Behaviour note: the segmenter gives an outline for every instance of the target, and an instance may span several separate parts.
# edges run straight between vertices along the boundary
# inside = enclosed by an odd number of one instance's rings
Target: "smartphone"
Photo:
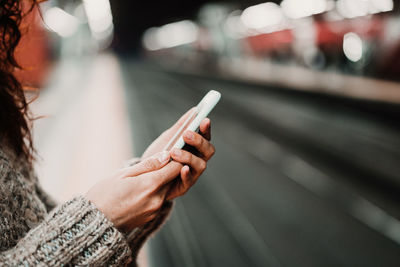
[[[165,147],[164,151],[169,151],[174,148],[182,149],[185,144],[182,135],[186,130],[190,130],[195,132],[199,130],[199,127],[202,120],[206,118],[219,101],[221,97],[221,95],[218,91],[212,90],[208,92],[194,109],[186,120],[176,133],[171,139]]]

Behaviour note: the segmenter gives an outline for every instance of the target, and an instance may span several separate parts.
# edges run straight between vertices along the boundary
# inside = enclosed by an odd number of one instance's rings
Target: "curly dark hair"
[[[0,0],[0,144],[7,146],[15,152],[18,157],[23,157],[31,164],[33,160],[34,151],[30,127],[31,118],[29,113],[28,106],[21,83],[14,77],[14,72],[16,68],[20,68],[15,58],[14,52],[21,38],[20,24],[24,16],[31,11],[39,1],[32,0],[28,1],[16,0]]]

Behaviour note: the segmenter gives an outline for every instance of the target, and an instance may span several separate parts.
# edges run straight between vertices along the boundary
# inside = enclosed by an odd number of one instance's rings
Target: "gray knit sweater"
[[[89,201],[81,196],[75,198],[57,207],[55,204],[39,186],[37,178],[26,163],[16,157],[8,150],[0,147],[0,266],[7,266],[112,266],[136,266],[136,254],[146,239],[165,219],[171,208],[171,203],[167,201],[156,219],[137,229],[129,237],[129,242],[125,235],[118,231],[108,219]]]

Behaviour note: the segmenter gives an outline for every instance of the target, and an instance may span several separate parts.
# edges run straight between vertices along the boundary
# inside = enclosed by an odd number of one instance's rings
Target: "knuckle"
[[[169,165],[169,170],[173,172],[177,170],[181,170],[179,169],[184,165],[180,162],[178,162],[172,161]],[[169,172],[166,172],[165,175],[168,176],[169,174]]]
[[[148,193],[149,194],[150,194],[156,190],[158,185],[157,184],[154,180],[155,179],[143,179],[143,181],[142,182],[145,189]]]
[[[193,146],[198,146],[198,145],[200,141],[199,139],[200,139],[198,134],[196,132],[192,132],[192,139],[190,139],[190,144]]]
[[[196,144],[200,146],[202,146],[204,143],[204,138],[201,136],[197,134],[195,136]]]
[[[185,155],[185,162],[189,163],[192,162],[193,158],[193,155],[190,153],[185,153],[186,157]]]
[[[201,171],[204,171],[206,169],[207,165],[207,163],[203,160],[202,159],[199,163],[199,167]]]
[[[157,195],[155,196],[151,199],[150,204],[149,210],[154,213],[158,211],[161,207],[163,203],[163,198],[160,197],[162,196]]]
[[[215,154],[215,149],[214,145],[210,144],[210,157],[214,156]]]
[[[144,162],[144,167],[146,171],[147,169],[147,171],[155,169],[157,166],[156,159],[150,158],[152,159],[149,159]]]
[[[163,181],[168,178],[169,171],[170,167],[168,166],[169,167],[162,170],[160,170],[156,172],[156,177],[155,175],[153,179],[156,183],[157,181],[157,187],[160,186],[161,181]]]

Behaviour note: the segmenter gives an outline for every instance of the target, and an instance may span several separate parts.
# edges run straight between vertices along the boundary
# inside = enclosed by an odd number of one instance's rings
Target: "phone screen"
[[[174,145],[179,139],[183,134],[190,124],[196,117],[198,114],[198,108],[196,107],[189,116],[183,124],[178,130],[168,143],[165,148],[164,150],[166,151],[170,151],[173,147]]]
[[[166,151],[170,151],[174,147],[178,148],[182,148],[184,145],[184,141],[182,137],[183,134],[186,130],[197,131],[199,127],[202,120],[208,115],[218,102],[220,100],[221,94],[214,90],[210,90],[204,97],[196,107],[194,108],[192,112],[183,124],[178,130],[168,143],[165,148]]]

